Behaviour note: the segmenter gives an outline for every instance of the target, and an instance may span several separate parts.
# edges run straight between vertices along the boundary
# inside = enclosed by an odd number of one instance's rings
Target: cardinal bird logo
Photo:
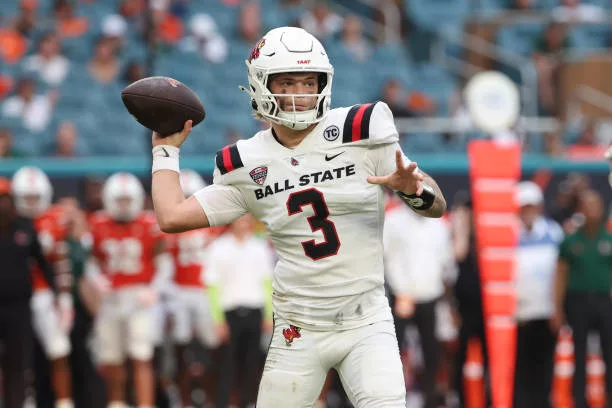
[[[291,346],[293,342],[293,340],[297,338],[301,338],[301,328],[290,324],[289,328],[283,330],[283,334],[285,338],[287,346]]]
[[[253,49],[250,55],[249,62],[258,58],[259,58],[261,49],[265,44],[265,39],[262,38]]]

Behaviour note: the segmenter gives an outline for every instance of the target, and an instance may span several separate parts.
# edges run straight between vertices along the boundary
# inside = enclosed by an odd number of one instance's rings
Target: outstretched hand
[[[369,183],[374,184],[384,185],[395,191],[400,191],[408,195],[413,194],[420,196],[423,191],[423,182],[424,177],[423,173],[418,170],[418,166],[416,162],[411,162],[407,165],[404,164],[401,151],[398,149],[396,152],[396,170],[391,174],[384,176],[370,176],[366,179]]]
[[[152,137],[152,146],[163,145],[168,145],[173,146],[179,148],[184,142],[186,140],[192,129],[193,120],[187,120],[184,125],[183,129],[181,131],[165,137],[163,137],[158,133],[154,131]]]

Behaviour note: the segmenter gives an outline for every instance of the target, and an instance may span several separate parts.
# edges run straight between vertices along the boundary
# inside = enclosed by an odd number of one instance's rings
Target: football
[[[194,127],[205,119],[205,112],[202,102],[192,90],[182,83],[172,78],[160,76],[155,76],[142,79],[131,84],[122,91],[121,96],[124,104],[130,114],[141,124],[165,137],[182,130],[186,120],[192,120]]]

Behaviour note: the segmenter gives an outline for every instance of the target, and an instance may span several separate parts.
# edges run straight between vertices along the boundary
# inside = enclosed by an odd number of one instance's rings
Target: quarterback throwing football
[[[313,407],[329,369],[336,369],[353,404],[358,408],[405,407],[405,387],[392,316],[383,288],[383,259],[382,236],[384,209],[383,185],[395,191],[413,209],[424,216],[441,217],[447,205],[435,181],[404,156],[398,143],[398,135],[389,107],[381,102],[330,110],[333,68],[323,47],[317,39],[302,29],[283,27],[268,32],[255,47],[247,61],[249,86],[247,90],[255,115],[270,124],[271,128],[217,151],[213,183],[186,200],[179,183],[179,148],[191,131],[191,122],[187,121],[183,130],[165,139],[153,133],[153,171],[152,192],[157,218],[163,232],[177,232],[203,227],[227,224],[249,211],[264,223],[279,257],[273,276],[273,302],[275,325],[256,405],[263,408],[282,406],[288,402],[297,407]]]

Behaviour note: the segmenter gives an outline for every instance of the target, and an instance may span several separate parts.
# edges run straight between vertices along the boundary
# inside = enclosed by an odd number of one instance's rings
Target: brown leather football
[[[169,77],[156,76],[142,79],[131,84],[124,89],[121,94],[123,102],[130,114],[142,125],[157,132],[162,136],[168,136],[183,129],[184,123],[191,118],[194,127],[205,119],[205,111],[202,103],[198,96],[189,88],[181,82]]]

